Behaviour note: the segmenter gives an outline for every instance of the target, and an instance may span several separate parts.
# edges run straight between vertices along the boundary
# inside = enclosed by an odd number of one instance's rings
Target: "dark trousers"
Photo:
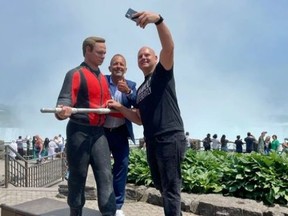
[[[126,125],[124,125],[120,127],[119,128],[110,130],[111,129],[105,129],[105,131],[108,141],[111,152],[114,160],[113,167],[113,186],[116,199],[116,207],[117,209],[121,209],[124,203],[125,199],[125,190],[127,178],[129,159],[129,150],[128,133]]]
[[[17,151],[23,158],[24,155],[24,149],[22,148],[18,148]]]
[[[103,216],[114,216],[116,211],[115,197],[113,189],[110,155],[110,151],[103,127],[83,126],[69,121],[67,127],[67,159],[69,168],[68,189],[68,204],[71,209],[82,209],[85,203],[85,187],[89,164],[91,165],[97,186],[97,197],[99,209]]]
[[[160,135],[152,139],[146,139],[147,157],[152,177],[153,182],[155,186],[162,194],[164,210],[165,216],[181,216],[181,186],[182,182],[181,175],[181,163],[184,159],[185,153],[187,147],[184,132],[171,132],[164,135]]]
[[[247,143],[246,141],[246,153],[251,153],[253,149],[253,144],[251,143]]]

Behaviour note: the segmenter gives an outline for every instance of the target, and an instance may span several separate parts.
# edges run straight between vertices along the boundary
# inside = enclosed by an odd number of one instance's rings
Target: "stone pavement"
[[[49,188],[23,188],[15,187],[11,185],[6,189],[3,184],[0,187],[0,204],[4,204],[10,206],[17,205],[29,201],[36,200],[42,198],[52,198],[50,199],[61,201],[66,203],[66,199],[58,198],[58,187],[59,185],[57,184]],[[122,209],[126,216],[159,216],[164,215],[162,207],[144,202],[138,202],[130,200],[126,200],[126,201]],[[84,207],[96,210],[98,210],[97,200],[87,200]],[[0,160],[0,181],[4,179],[4,160]],[[87,179],[87,186],[93,186],[95,185],[93,177],[89,169],[89,175]],[[196,214],[191,213],[187,212],[183,212],[183,216],[195,216]],[[59,183],[60,184],[68,184],[64,181]],[[1,216],[1,211],[0,215]]]
[[[192,194],[182,193],[182,202],[183,216],[194,216],[198,215],[207,216],[288,216],[288,210],[287,206],[282,206],[276,205],[272,207],[268,207],[259,202],[247,199],[241,199],[233,197],[227,197],[217,194]],[[126,216],[159,216],[164,215],[162,206],[161,208],[161,198],[159,192],[153,188],[147,188],[143,186],[136,186],[128,184],[126,185],[127,198],[123,208]],[[58,189],[60,185],[64,186],[68,183],[64,181],[49,188],[16,188],[10,185],[8,188],[4,188],[4,186],[0,186],[0,204],[4,204],[11,206],[26,202],[43,198],[52,198],[50,199],[61,201],[66,203],[66,199],[60,198]],[[98,210],[97,200],[86,200],[85,207],[91,209]],[[95,182],[90,168],[86,184],[88,187],[95,187]],[[0,182],[4,177],[4,161],[0,159]],[[100,216],[99,213],[94,216]]]
[[[64,202],[66,203],[66,199],[56,198],[56,196],[58,193],[58,189],[54,187],[55,188],[0,188],[0,203],[5,204],[11,206],[29,201],[35,200],[41,198],[49,198]],[[164,215],[161,207],[143,202],[126,202],[123,208],[126,216],[159,216]],[[97,200],[87,200],[85,206],[85,207],[98,210],[97,204]],[[191,216],[195,214],[185,212],[182,216]]]

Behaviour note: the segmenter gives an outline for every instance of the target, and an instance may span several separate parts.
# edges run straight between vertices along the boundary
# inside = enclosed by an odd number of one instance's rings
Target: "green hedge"
[[[221,193],[224,195],[252,199],[265,202],[263,204],[271,205],[275,203],[287,205],[288,201],[288,156],[284,154],[280,155],[273,152],[268,155],[262,155],[257,153],[245,154],[240,154],[231,152],[213,151],[196,151],[189,149],[183,162],[182,167],[182,176],[183,180],[182,189],[183,192],[200,194],[215,193]],[[146,152],[139,149],[132,149],[130,153],[130,160],[128,178],[128,182],[140,185],[153,186],[146,158]]]

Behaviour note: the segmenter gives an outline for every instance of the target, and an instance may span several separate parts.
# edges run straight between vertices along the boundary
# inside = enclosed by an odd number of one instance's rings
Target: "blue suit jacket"
[[[122,94],[122,103],[125,107],[130,108],[136,105],[136,96],[137,98],[136,91],[136,83],[132,81],[128,80],[126,80],[128,87],[132,90],[131,94],[127,95],[126,94]],[[135,139],[133,131],[132,122],[127,119],[125,119],[127,128],[129,133],[129,135],[134,144],[135,144]],[[111,87],[111,82],[110,84],[111,75],[105,75],[109,84],[110,89]]]

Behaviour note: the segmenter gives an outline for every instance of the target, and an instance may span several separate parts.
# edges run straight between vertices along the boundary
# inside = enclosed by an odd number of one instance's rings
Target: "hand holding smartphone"
[[[130,8],[129,8],[125,15],[125,17],[136,22],[136,21],[138,17],[139,16],[133,17],[133,15],[138,12],[134,10]]]

